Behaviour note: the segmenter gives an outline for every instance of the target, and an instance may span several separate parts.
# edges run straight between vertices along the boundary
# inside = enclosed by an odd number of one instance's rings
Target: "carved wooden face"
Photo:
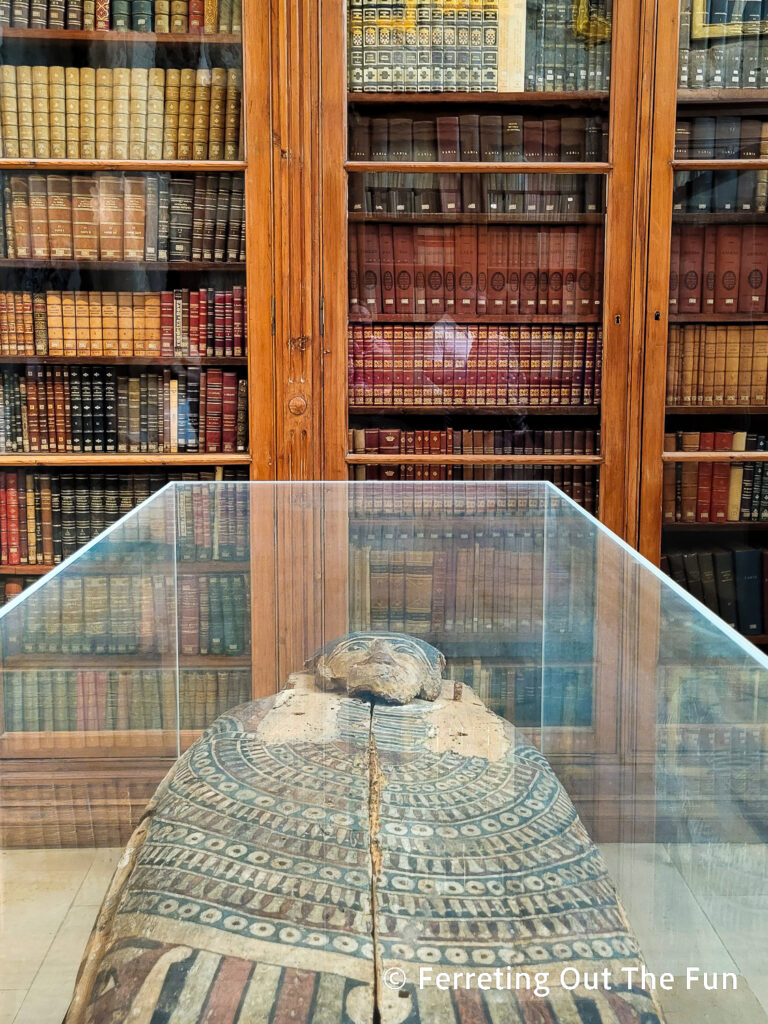
[[[337,690],[344,690],[352,696],[368,696],[403,705],[414,699],[435,700],[440,691],[445,660],[435,648],[406,635],[394,634],[353,634],[325,648],[316,661],[315,670],[317,676]]]

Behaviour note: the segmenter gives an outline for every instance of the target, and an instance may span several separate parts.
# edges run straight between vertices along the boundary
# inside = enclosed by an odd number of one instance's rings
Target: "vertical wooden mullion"
[[[662,516],[662,454],[666,398],[666,361],[668,330],[668,299],[672,214],[674,134],[677,109],[677,79],[679,12],[678,0],[658,0],[654,76],[654,111],[651,143],[650,203],[648,233],[651,243],[648,257],[642,407],[642,447],[639,460],[640,476],[638,491],[637,546],[642,554],[657,564],[660,556]]]

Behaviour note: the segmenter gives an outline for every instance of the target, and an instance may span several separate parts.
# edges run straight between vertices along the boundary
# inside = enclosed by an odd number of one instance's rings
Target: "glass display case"
[[[0,847],[119,846],[127,841],[148,800],[174,760],[224,711],[283,689],[321,647],[350,632],[405,633],[434,645],[446,658],[445,678],[469,688],[545,756],[609,865],[652,970],[684,978],[687,966],[718,973],[736,966],[741,990],[707,995],[724,1001],[766,997],[750,967],[749,942],[765,936],[766,790],[768,723],[768,659],[550,484],[501,482],[410,483],[171,483],[0,611],[0,679],[2,687],[0,746]],[[661,999],[686,998],[684,980],[679,991]],[[744,1012],[728,1019],[761,1020]]]

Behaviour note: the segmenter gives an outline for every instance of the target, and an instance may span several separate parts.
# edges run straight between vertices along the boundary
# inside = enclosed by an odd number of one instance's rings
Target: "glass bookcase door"
[[[765,648],[768,641],[765,594],[768,564],[763,550],[768,519],[768,397],[768,309],[765,292],[768,275],[768,143],[767,92],[768,22],[759,5],[702,5],[695,0],[681,5],[673,196],[661,526],[663,567],[681,585],[755,643]]]
[[[118,0],[94,3],[53,1],[0,7],[0,267],[3,273],[0,294],[0,507],[0,600],[7,599],[171,479],[246,478],[249,464],[246,311],[242,15],[239,3],[196,4]]]

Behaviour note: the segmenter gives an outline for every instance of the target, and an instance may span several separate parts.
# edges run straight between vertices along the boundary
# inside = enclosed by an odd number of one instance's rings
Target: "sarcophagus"
[[[661,1013],[638,979],[641,956],[602,860],[545,758],[466,689],[442,680],[443,658],[434,648],[406,636],[353,635],[323,651],[276,696],[239,707],[217,720],[177,763],[156,794],[119,864],[83,960],[66,1024],[203,1024],[373,1024],[599,1024],[659,1024]]]

